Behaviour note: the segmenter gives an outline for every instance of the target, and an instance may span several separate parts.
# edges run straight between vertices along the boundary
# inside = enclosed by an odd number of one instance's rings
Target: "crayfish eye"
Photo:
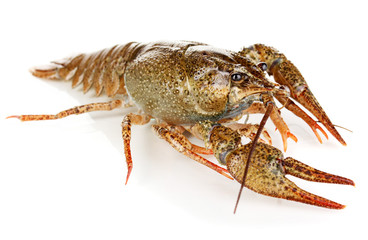
[[[257,66],[261,69],[263,70],[261,71],[266,71],[268,67],[266,63],[262,62],[260,62],[260,64],[259,62]]]
[[[233,74],[231,76],[231,80],[237,82],[242,80],[242,75],[238,73]]]

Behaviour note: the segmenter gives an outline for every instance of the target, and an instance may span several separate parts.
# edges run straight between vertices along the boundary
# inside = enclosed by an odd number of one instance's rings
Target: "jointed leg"
[[[181,136],[186,143],[186,146],[192,151],[199,154],[212,155],[213,153],[214,152],[210,149],[205,148],[194,144],[192,143],[184,136],[182,134],[186,131],[190,132],[191,134],[201,140],[203,140],[200,138],[192,132],[190,126],[189,128],[185,128],[182,126],[177,126],[165,124],[161,124],[160,126],[165,128],[175,135],[177,135]]]
[[[132,161],[130,145],[131,137],[131,125],[143,125],[149,122],[151,118],[151,116],[143,114],[139,115],[140,114],[129,113],[129,114],[125,116],[122,122],[122,134],[124,145],[124,149],[126,160],[128,171],[125,184],[127,184],[130,175],[132,170],[133,165]]]
[[[294,103],[291,99],[279,97],[276,96],[276,97],[280,103],[284,105],[287,109],[294,113],[294,114],[302,119],[309,125],[316,136],[319,142],[322,143],[322,140],[320,136],[317,131],[317,129],[321,131],[324,136],[328,139],[328,136],[324,130],[318,125],[316,121],[313,120],[310,116]]]
[[[51,120],[63,118],[74,114],[81,114],[94,111],[109,111],[119,107],[123,104],[121,100],[114,100],[112,101],[107,102],[93,103],[79,106],[66,110],[62,111],[55,115],[17,115],[6,117],[9,118],[17,118],[22,121],[48,120]]]
[[[233,179],[233,178],[229,176],[229,174],[227,170],[211,162],[195,153],[195,150],[196,152],[198,146],[193,148],[193,144],[190,143],[190,142],[185,136],[178,132],[174,132],[169,130],[166,126],[157,125],[153,125],[153,129],[156,134],[161,138],[165,140],[175,149],[181,153],[202,164],[216,171],[224,176],[228,178]]]
[[[252,140],[254,140],[254,136],[255,137],[258,130],[259,126],[258,124],[252,124],[232,123],[226,126],[236,131],[241,135],[246,137]],[[259,139],[260,142],[269,143],[267,144],[272,145],[272,140],[267,130],[263,129],[262,132],[262,134],[265,140],[261,139]]]
[[[286,151],[287,147],[287,138],[292,138],[296,143],[297,139],[292,133],[291,133],[287,125],[281,116],[277,108],[274,108],[272,112],[271,113],[270,117],[272,121],[279,131],[281,135],[283,142],[284,147],[284,151]],[[260,113],[264,114],[266,109],[265,108],[264,104],[260,102],[255,102],[245,111],[250,114],[255,113]],[[269,95],[264,95],[263,97],[265,102],[271,101],[273,102]]]

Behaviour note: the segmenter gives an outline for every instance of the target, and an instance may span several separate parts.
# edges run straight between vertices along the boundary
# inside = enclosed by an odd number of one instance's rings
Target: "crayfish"
[[[285,159],[281,151],[271,146],[271,140],[266,130],[258,125],[236,123],[243,115],[257,113],[267,114],[281,134],[285,152],[287,148],[287,138],[296,139],[281,116],[281,112],[276,106],[275,99],[308,124],[320,142],[321,138],[317,130],[327,137],[326,133],[318,123],[292,100],[296,101],[314,115],[342,145],[347,145],[312,93],[300,72],[284,55],[272,47],[256,44],[237,52],[215,48],[202,43],[187,41],[177,42],[156,42],[144,44],[135,42],[119,45],[90,54],[81,54],[58,61],[54,61],[48,65],[31,69],[33,75],[40,78],[56,80],[71,80],[73,88],[82,83],[84,93],[93,87],[98,96],[104,92],[113,99],[108,102],[92,103],[72,108],[53,115],[28,115],[10,116],[24,121],[58,119],[71,115],[95,111],[112,110],[121,107],[135,106],[140,110],[135,113],[129,113],[122,119],[122,133],[125,154],[128,170],[126,184],[132,171],[133,163],[130,149],[131,125],[140,125],[149,123],[153,119],[157,120],[152,129],[156,134],[167,141],[178,151],[231,179],[235,179],[248,188],[262,194],[340,210],[342,205],[302,190],[284,176],[290,174],[307,180],[323,182],[354,185],[353,180],[322,172],[289,157]],[[205,147],[192,144],[184,134],[186,130],[204,141]],[[221,165],[226,165],[227,169],[221,167],[198,155],[213,153]],[[255,141],[245,145],[240,142],[241,136],[247,136]],[[256,142],[261,133],[268,142]],[[265,74],[274,77],[274,81],[270,81]],[[268,108],[269,103],[274,107]]]

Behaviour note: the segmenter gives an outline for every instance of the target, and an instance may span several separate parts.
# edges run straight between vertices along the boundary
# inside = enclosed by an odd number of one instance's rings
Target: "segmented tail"
[[[101,95],[103,88],[109,97],[111,97],[117,94],[125,94],[124,73],[127,62],[134,58],[139,44],[132,42],[123,45],[119,45],[90,54],[81,54],[58,61],[54,61],[47,65],[32,68],[30,71],[33,75],[39,78],[54,80],[72,80],[72,87],[76,87],[83,82],[83,90],[85,94],[93,85],[97,96]]]

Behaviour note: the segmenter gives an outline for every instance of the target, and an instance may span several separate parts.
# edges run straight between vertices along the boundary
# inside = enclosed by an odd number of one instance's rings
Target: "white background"
[[[366,204],[367,184],[366,125],[367,59],[367,8],[362,1],[223,1],[202,3],[198,1],[105,1],[98,3],[62,0],[57,2],[44,1],[3,1],[0,5],[0,66],[1,70],[0,155],[0,239],[141,239],[145,238],[178,239],[226,239],[240,238],[307,239],[314,238],[345,239],[353,235],[365,238],[367,208]],[[302,188],[347,205],[345,210],[336,211],[268,197],[245,190],[236,215],[232,214],[239,185],[181,155],[153,134],[149,125],[133,127],[132,151],[134,166],[129,185],[124,185],[126,169],[123,153],[120,124],[123,116],[133,109],[86,114],[55,121],[21,123],[15,119],[4,120],[8,115],[54,113],[78,105],[105,100],[93,96],[93,92],[83,95],[79,89],[72,90],[69,83],[40,80],[31,76],[27,70],[34,65],[46,63],[79,52],[89,52],[131,41],[178,40],[184,39],[205,42],[218,47],[237,50],[258,42],[276,47],[298,66],[318,99],[334,123],[352,129],[353,133],[339,130],[349,146],[343,147],[332,137],[320,145],[306,124],[285,110],[282,115],[300,141],[296,144],[290,141],[286,156],[292,156],[319,169],[351,178],[356,182],[356,187],[332,185],[295,180]],[[266,126],[271,131],[275,147],[282,148],[280,137],[271,122]],[[252,122],[258,122],[260,117],[251,117]]]

